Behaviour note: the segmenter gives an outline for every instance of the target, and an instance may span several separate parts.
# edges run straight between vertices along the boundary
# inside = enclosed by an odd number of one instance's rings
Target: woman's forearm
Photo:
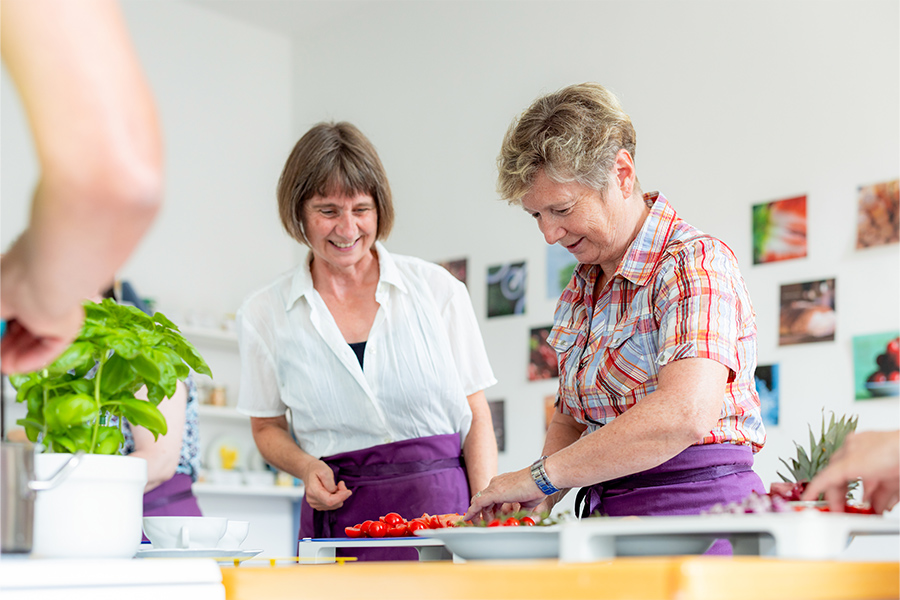
[[[715,425],[719,417],[728,371],[726,367],[712,360],[699,358],[678,360],[661,369],[659,387],[608,424],[562,449],[545,461],[545,468],[551,482],[557,487],[579,487],[613,479],[652,468],[673,457],[689,446],[700,441]]]
[[[467,397],[472,411],[473,417],[471,426],[463,447],[463,453],[466,463],[470,492],[473,494],[485,488],[497,473],[498,457],[497,444],[490,411],[483,390]]]

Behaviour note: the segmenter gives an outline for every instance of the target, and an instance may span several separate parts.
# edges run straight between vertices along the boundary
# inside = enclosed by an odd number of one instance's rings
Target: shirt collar
[[[397,264],[381,242],[376,241],[375,245],[379,266],[379,281],[376,296],[381,293],[386,285],[392,285],[405,294],[409,292],[404,282]],[[314,289],[311,273],[312,251],[309,250],[302,264],[296,268],[292,277],[290,292],[285,300],[285,310],[289,310],[299,299],[311,293]]]
[[[677,214],[663,195],[658,192],[652,192],[644,195],[645,201],[653,203],[649,214],[636,237],[630,246],[617,270],[617,274],[637,285],[643,285],[647,283],[653,271],[665,248],[677,219]]]
[[[643,285],[647,283],[655,265],[660,258],[670,237],[673,226],[678,218],[676,212],[660,192],[651,192],[644,195],[644,201],[653,203],[650,212],[637,235],[630,245],[616,271],[617,274],[637,285]],[[579,279],[581,289],[592,277],[591,272],[600,266],[589,264],[579,264],[576,269],[576,274]]]

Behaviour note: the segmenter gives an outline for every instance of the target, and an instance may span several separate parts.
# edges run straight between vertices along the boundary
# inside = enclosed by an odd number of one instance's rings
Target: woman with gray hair
[[[752,492],[764,492],[762,482],[752,470],[753,455],[766,441],[753,377],[756,365],[756,319],[735,256],[725,244],[682,221],[662,193],[642,193],[635,170],[635,130],[614,95],[596,83],[574,85],[538,99],[508,128],[498,160],[500,194],[532,215],[548,244],[562,244],[580,263],[558,303],[548,343],[556,349],[559,367],[557,407],[547,433],[542,454],[529,468],[500,475],[474,497],[465,518],[491,517],[512,502],[537,512],[550,509],[570,488],[579,487],[580,514],[602,513],[610,516],[696,514],[717,503],[741,500]],[[730,553],[727,541],[720,539],[710,553]]]
[[[310,248],[306,258],[298,267],[247,298],[237,314],[242,371],[238,410],[250,416],[254,440],[266,462],[304,481],[299,537],[343,537],[348,527],[395,512],[404,518],[465,512],[471,493],[486,486],[497,469],[497,448],[484,389],[495,383],[466,286],[442,267],[416,258],[389,253],[379,240],[387,239],[394,217],[390,185],[374,146],[354,125],[345,122],[317,124],[298,141],[286,162],[276,191],[283,228],[296,240]],[[363,559],[418,559],[415,548],[374,548],[337,552]]]

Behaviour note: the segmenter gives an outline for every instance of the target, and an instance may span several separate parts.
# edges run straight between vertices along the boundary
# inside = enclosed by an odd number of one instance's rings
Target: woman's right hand
[[[340,508],[347,499],[352,494],[343,481],[335,483],[333,470],[324,462],[320,460],[315,460],[311,464],[303,478],[307,503],[315,510],[334,510]]]

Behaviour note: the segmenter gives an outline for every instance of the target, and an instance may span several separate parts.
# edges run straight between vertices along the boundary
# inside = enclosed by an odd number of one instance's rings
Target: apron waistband
[[[670,471],[645,471],[592,485],[580,488],[576,494],[575,503],[575,514],[582,518],[590,516],[590,491],[595,490],[601,499],[606,491],[626,489],[634,489],[712,480],[729,475],[752,471],[752,466],[744,461],[735,463],[714,465]],[[702,446],[694,446],[684,452],[695,452],[707,449]],[[720,451],[721,448],[710,447],[709,451]]]
[[[459,467],[463,466],[462,456],[454,458],[447,458],[406,462],[402,463],[380,463],[365,465],[330,465],[336,476],[364,479],[372,479],[426,472]],[[356,485],[365,485],[362,480]]]

